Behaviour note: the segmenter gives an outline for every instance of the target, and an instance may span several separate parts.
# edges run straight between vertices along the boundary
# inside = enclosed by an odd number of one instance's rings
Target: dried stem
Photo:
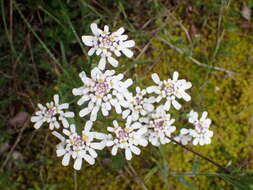
[[[220,67],[210,65],[202,63],[196,59],[191,56],[187,56],[192,62],[200,66],[212,69],[219,71],[225,72],[226,73],[230,75],[234,74],[234,72],[232,71],[230,71]],[[176,51],[181,54],[184,54],[184,51],[177,47],[173,45],[168,41],[162,38],[159,38],[159,40],[163,42],[168,45],[168,46]]]
[[[227,168],[214,161],[207,157],[199,153],[188,147],[184,145],[179,142],[178,142],[172,138],[170,137],[168,137],[171,141],[178,145],[179,145],[183,148],[189,151],[198,156],[214,165],[223,170],[227,173],[231,173],[231,171]]]

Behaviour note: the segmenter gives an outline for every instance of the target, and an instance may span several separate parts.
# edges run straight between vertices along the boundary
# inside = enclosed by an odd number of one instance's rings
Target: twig
[[[170,137],[168,137],[170,140],[178,145],[179,145],[183,148],[191,152],[205,160],[211,163],[219,168],[223,170],[227,173],[231,173],[231,171],[227,168],[214,161],[207,157],[199,153],[188,147],[184,145],[179,142],[178,142],[172,138]]]
[[[148,190],[148,189],[145,184],[143,180],[139,177],[137,173],[134,169],[130,162],[127,162],[128,164],[129,169],[131,170],[134,178],[136,182],[141,184],[141,185],[144,190]]]
[[[8,162],[11,157],[13,152],[20,141],[23,133],[25,129],[28,125],[30,120],[28,118],[22,127],[16,140],[14,144],[8,154],[6,158],[1,167],[1,170],[6,166]]]
[[[227,70],[223,68],[215,66],[209,65],[202,63],[196,59],[191,56],[187,56],[192,62],[200,66],[216,70],[224,72],[230,75],[235,74],[235,72]],[[166,40],[162,38],[159,38],[159,40],[163,42],[168,45],[168,46],[176,51],[181,54],[184,54],[184,51],[177,47],[173,45],[169,42]]]

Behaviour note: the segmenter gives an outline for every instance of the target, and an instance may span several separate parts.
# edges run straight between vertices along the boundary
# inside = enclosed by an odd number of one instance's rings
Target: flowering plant
[[[118,74],[113,70],[105,70],[107,61],[114,67],[118,67],[118,61],[111,56],[114,54],[119,58],[123,52],[130,59],[133,55],[133,51],[129,50],[136,44],[133,40],[127,40],[128,36],[123,34],[125,30],[121,28],[116,31],[111,33],[108,26],[104,26],[104,30],[99,29],[96,23],[90,25],[93,36],[82,36],[82,40],[85,45],[91,47],[88,53],[89,57],[95,54],[101,57],[99,61],[98,66],[92,69],[90,74],[82,72],[78,75],[84,84],[80,87],[72,89],[73,96],[81,96],[77,103],[82,108],[79,113],[80,118],[90,115],[80,135],[78,132],[74,123],[70,123],[69,118],[75,117],[74,112],[66,111],[69,107],[69,103],[59,104],[59,95],[54,95],[54,101],[46,104],[46,106],[38,104],[39,109],[31,119],[36,129],[39,129],[43,123],[48,123],[53,135],[61,141],[56,147],[56,153],[58,157],[63,157],[62,164],[65,166],[69,165],[71,157],[74,161],[74,170],[81,170],[83,160],[92,165],[98,155],[96,152],[105,148],[109,149],[112,155],[116,155],[120,149],[124,149],[124,153],[127,160],[132,160],[133,154],[140,155],[141,149],[149,144],[156,146],[174,141],[183,144],[201,145],[210,144],[213,133],[209,128],[212,121],[207,116],[207,112],[204,112],[199,120],[197,112],[191,111],[188,115],[188,121],[195,127],[190,129],[182,128],[176,136],[176,128],[173,124],[175,120],[169,112],[172,105],[176,110],[180,110],[182,106],[179,102],[180,99],[190,101],[191,97],[186,91],[191,88],[192,84],[184,79],[179,79],[179,73],[174,71],[172,79],[163,80],[155,73],[150,76],[155,84],[144,89],[137,87],[135,92],[130,92],[129,87],[134,84],[132,79],[123,80],[124,75],[120,73]],[[112,121],[113,127],[109,126],[104,126],[109,133],[103,133],[100,131],[95,131],[93,126],[98,117],[96,116],[101,112],[103,116],[108,116],[114,109],[124,122]]]

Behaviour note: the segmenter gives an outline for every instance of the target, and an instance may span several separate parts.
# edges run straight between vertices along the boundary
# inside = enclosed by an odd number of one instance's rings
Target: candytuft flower
[[[122,112],[122,115],[124,119],[127,117],[132,117],[130,118],[134,121],[138,120],[140,115],[143,116],[145,116],[152,111],[153,111],[154,108],[153,103],[155,103],[155,98],[153,97],[144,97],[148,94],[147,93],[145,89],[142,90],[138,87],[136,87],[136,94],[134,97],[131,93],[127,96],[126,97],[128,104],[128,108]]]
[[[192,110],[189,114],[189,119],[187,120],[195,126],[195,130],[191,129],[189,132],[193,139],[193,145],[197,145],[197,144],[201,145],[210,144],[211,142],[211,137],[213,136],[213,132],[209,130],[210,124],[211,124],[211,120],[208,118],[207,117],[207,113],[206,111],[202,113],[202,115],[200,119],[198,119],[198,113]]]
[[[97,25],[98,24],[92,23],[90,26],[92,32],[94,36],[88,36],[86,35],[82,36],[82,40],[85,45],[90,47],[92,48],[88,51],[88,55],[91,56],[95,53],[97,54],[95,55],[101,56],[98,66],[99,70],[104,70],[106,65],[106,61],[108,61],[113,67],[117,67],[118,65],[118,61],[112,57],[113,52],[117,57],[121,56],[121,53],[125,54],[129,59],[133,56],[133,52],[129,49],[135,46],[135,42],[132,40],[127,40],[129,36],[123,34],[125,31],[123,27],[119,28],[117,31],[113,32],[109,32],[109,28],[106,24],[104,27],[104,30],[99,29]]]
[[[35,123],[34,126],[35,129],[39,129],[42,125],[44,122],[49,123],[49,127],[52,131],[55,127],[57,130],[60,126],[59,122],[57,121],[61,121],[64,127],[69,127],[69,124],[66,118],[70,118],[74,117],[74,113],[72,112],[66,112],[63,110],[68,109],[69,105],[68,103],[59,104],[59,95],[57,94],[53,96],[54,101],[47,103],[46,102],[46,106],[41,105],[43,104],[38,104],[39,111],[35,112],[35,116],[32,116],[30,121]]]
[[[158,97],[156,99],[157,102],[159,102],[164,98],[166,98],[165,109],[168,110],[170,109],[171,103],[178,111],[181,107],[181,106],[177,100],[176,99],[176,98],[180,99],[182,98],[186,101],[190,101],[191,99],[191,97],[184,91],[190,88],[192,86],[190,82],[188,82],[184,79],[177,80],[179,75],[178,72],[174,72],[173,74],[173,78],[167,80],[161,81],[159,77],[156,73],[152,74],[152,77],[153,81],[158,85],[154,86],[151,86],[147,88],[147,92],[150,93],[154,93],[158,94]]]
[[[76,96],[82,96],[76,104],[81,105],[88,101],[89,101],[88,106],[82,109],[79,114],[81,118],[86,115],[90,114],[90,120],[94,122],[97,118],[97,113],[101,108],[103,116],[108,116],[112,106],[115,108],[116,112],[120,114],[122,111],[121,106],[127,107],[127,102],[126,102],[124,94],[129,94],[127,88],[132,85],[132,81],[133,80],[129,79],[123,82],[121,81],[123,78],[123,74],[114,75],[116,71],[112,70],[106,70],[103,74],[98,68],[94,68],[91,72],[91,78],[87,77],[85,73],[83,72],[79,75],[81,79],[84,84],[81,88],[74,88],[72,92]]]
[[[91,165],[95,164],[95,159],[97,156],[97,154],[95,150],[101,150],[105,147],[105,143],[102,141],[98,142],[100,141],[94,142],[95,138],[96,139],[102,140],[106,135],[105,135],[101,133],[94,132],[90,132],[90,127],[91,129],[92,122],[88,121],[85,126],[84,130],[83,130],[81,135],[80,135],[76,132],[76,128],[74,124],[70,125],[70,130],[65,129],[64,128],[63,133],[68,137],[66,138],[59,133],[55,131],[54,130],[52,134],[62,141],[56,146],[56,152],[58,157],[63,156],[62,163],[62,165],[66,166],[69,165],[70,160],[71,156],[74,160],[74,169],[76,170],[80,170],[81,168],[83,159],[89,163]]]
[[[113,134],[107,141],[106,145],[110,147],[112,146],[111,153],[112,155],[116,155],[119,148],[120,149],[124,149],[125,151],[125,156],[127,160],[131,160],[132,158],[132,153],[138,155],[142,152],[141,151],[138,147],[138,145],[145,146],[147,146],[148,142],[147,141],[144,137],[144,135],[147,131],[147,129],[137,122],[133,123],[129,120],[126,123],[124,127],[119,126],[118,122],[115,119],[113,122],[114,127],[107,127],[108,131]]]
[[[176,129],[176,127],[171,124],[173,124],[175,120],[173,119],[171,119],[170,114],[166,113],[166,110],[165,110],[163,105],[157,107],[155,111],[149,115],[150,116],[143,121],[146,122],[148,130],[147,135],[147,137],[149,141],[152,145],[157,146],[158,146],[161,144],[165,144],[170,142],[169,138],[167,137],[171,137],[171,133],[173,133]]]

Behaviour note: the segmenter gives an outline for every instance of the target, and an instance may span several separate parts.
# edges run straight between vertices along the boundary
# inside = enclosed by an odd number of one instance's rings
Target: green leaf
[[[176,177],[183,185],[192,189],[197,190],[198,188],[194,185],[187,181],[184,177],[180,176],[176,176]]]

